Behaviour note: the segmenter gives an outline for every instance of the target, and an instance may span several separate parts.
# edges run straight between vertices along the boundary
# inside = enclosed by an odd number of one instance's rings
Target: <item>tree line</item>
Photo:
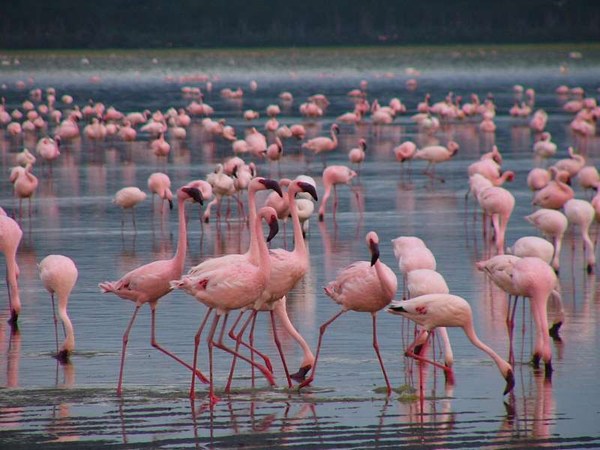
[[[64,0],[18,0],[5,2],[0,13],[0,49],[145,48],[186,48],[272,46],[447,44],[595,42],[600,39],[600,0],[496,0],[492,2],[477,0],[371,0],[353,1],[331,0],[304,0],[300,2],[281,0],[258,1],[254,0],[106,0],[99,2]]]

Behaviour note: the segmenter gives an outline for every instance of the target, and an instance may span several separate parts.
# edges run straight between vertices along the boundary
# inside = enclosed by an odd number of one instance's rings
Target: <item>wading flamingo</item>
[[[359,171],[362,164],[365,158],[366,154],[367,145],[365,139],[361,138],[358,143],[358,147],[353,148],[349,151],[348,156],[349,161],[357,166],[357,172]]]
[[[340,130],[338,124],[332,124],[330,130],[331,138],[326,137],[322,136],[316,137],[309,140],[302,144],[302,148],[308,149],[309,150],[316,154],[324,152],[332,151],[336,149],[338,145],[338,140],[337,136]]]
[[[589,232],[590,227],[595,218],[595,210],[591,203],[585,200],[579,199],[571,199],[564,204],[564,213],[570,224],[578,226],[580,230],[582,241],[583,239],[584,255],[586,262],[586,267],[587,273],[593,273],[596,261],[594,243],[590,237]]]
[[[553,241],[554,253],[551,264],[555,271],[558,273],[560,265],[560,256],[564,234],[568,227],[568,219],[562,212],[552,209],[542,208],[537,210],[533,213],[525,217],[526,220],[542,232],[543,235]]]
[[[270,272],[270,257],[262,230],[262,220],[266,220],[270,227],[269,242],[278,231],[276,211],[270,207],[262,207],[251,225],[254,229],[252,235],[256,244],[252,241],[247,257],[234,258],[230,255],[212,259],[212,267],[170,282],[171,288],[183,290],[208,307],[194,340],[193,368],[197,368],[198,349],[202,332],[212,312],[216,309],[207,339],[210,375],[209,402],[212,407],[218,400],[214,393],[213,360],[213,347],[223,350],[247,362],[261,371],[271,385],[275,384],[268,358],[264,361],[270,367],[265,367],[238,353],[224,344],[222,340],[229,312],[252,305],[262,293],[267,283]],[[192,378],[189,395],[191,399],[195,399],[195,377]],[[221,316],[224,316],[218,341],[214,338]]]
[[[62,363],[67,363],[71,354],[74,350],[75,346],[75,339],[73,326],[67,312],[67,307],[70,295],[76,283],[78,276],[78,271],[76,266],[71,258],[61,255],[48,255],[38,265],[40,278],[44,286],[51,295],[53,316],[55,331],[56,349],[56,353],[55,357]],[[58,343],[57,320],[56,318],[54,298],[55,294],[58,298],[58,314],[63,324],[65,339],[59,351]]]
[[[300,388],[310,384],[314,379],[319,355],[323,337],[326,330],[329,325],[347,311],[368,312],[372,315],[373,347],[377,356],[385,379],[388,395],[391,395],[391,386],[379,350],[377,337],[376,316],[378,312],[389,304],[397,292],[397,279],[395,273],[379,259],[379,238],[376,232],[371,231],[366,234],[366,242],[371,254],[371,261],[357,261],[341,270],[336,279],[328,284],[324,289],[326,294],[341,306],[341,310],[330,319],[321,325],[315,360],[310,376],[300,384]]]
[[[503,254],[504,250],[505,234],[509,220],[515,205],[515,198],[509,191],[501,187],[492,186],[478,193],[477,199],[485,215],[491,217],[495,238],[496,250],[498,254]],[[484,234],[486,224],[484,220]]]
[[[401,315],[420,325],[423,329],[412,344],[406,350],[405,354],[419,360],[425,360],[413,351],[416,346],[424,344],[428,338],[431,331],[438,327],[461,327],[471,342],[477,347],[488,354],[494,361],[507,384],[504,391],[504,395],[508,394],[513,388],[515,384],[513,370],[510,364],[499,356],[496,352],[480,340],[476,334],[473,323],[472,312],[470,305],[465,299],[451,294],[429,294],[406,300],[392,302],[387,311],[393,314]],[[445,370],[440,364],[424,359],[433,364]]]
[[[167,174],[160,172],[155,172],[150,175],[148,179],[148,187],[152,195],[152,204],[154,207],[154,196],[157,195],[161,201],[161,207],[160,211],[162,215],[164,210],[163,206],[165,201],[167,201],[171,210],[173,207],[171,185],[171,181]]]
[[[21,309],[18,280],[19,273],[19,269],[16,258],[16,253],[22,237],[22,230],[16,221],[4,214],[0,214],[0,251],[4,254],[6,262],[6,279],[8,290],[8,294],[10,314],[9,322],[14,330],[16,329],[18,316]]]
[[[32,169],[32,164],[28,163],[25,168],[18,166],[11,169],[9,180],[13,185],[15,197],[19,199],[19,217],[22,218],[22,200],[26,198],[28,201],[28,216],[31,217],[32,207],[31,199],[35,192],[39,184],[38,179],[31,171]]]
[[[414,159],[426,160],[428,163],[424,173],[432,178],[435,178],[435,165],[449,160],[455,155],[459,148],[459,144],[454,141],[448,141],[447,146],[437,145],[432,145],[424,147],[415,151],[413,158]],[[445,180],[441,179],[439,180],[443,181]]]
[[[58,135],[53,138],[48,137],[44,137],[39,140],[36,145],[36,151],[39,156],[44,160],[50,164],[50,171],[52,168],[52,162],[58,158],[60,154],[60,138]]]
[[[123,276],[120,280],[113,282],[103,282],[98,285],[103,293],[113,293],[121,298],[135,302],[135,309],[123,336],[123,343],[117,391],[118,396],[122,393],[123,370],[129,334],[139,310],[144,304],[148,303],[151,309],[151,345],[191,370],[191,366],[158,344],[155,337],[155,314],[158,300],[171,291],[170,281],[180,278],[183,272],[187,248],[187,230],[185,216],[185,201],[189,199],[202,204],[201,192],[195,188],[183,187],[176,192],[178,204],[179,233],[176,253],[171,259],[154,261],[133,270]],[[201,373],[193,369],[193,373],[202,379],[207,380]]]
[[[252,316],[252,331],[254,327],[254,320],[258,311],[265,310],[270,312],[274,339],[280,354],[289,388],[292,384],[291,379],[302,381],[312,366],[314,358],[306,342],[297,331],[292,331],[291,335],[298,343],[304,351],[304,358],[298,372],[292,375],[289,374],[286,361],[278,339],[274,321],[275,305],[283,300],[285,304],[285,297],[304,276],[309,266],[309,256],[304,239],[296,205],[296,194],[303,192],[309,193],[316,202],[317,192],[312,184],[298,180],[294,180],[289,183],[287,194],[290,216],[291,214],[294,236],[294,250],[275,249],[270,251],[271,265],[270,276],[264,291],[254,305],[254,310]],[[285,314],[283,318],[287,330],[293,326],[287,317],[287,310],[279,308],[277,312],[280,318]],[[241,333],[234,337],[233,332],[234,326],[229,334],[240,342],[242,337]],[[229,378],[231,381],[235,362],[235,358]],[[228,384],[226,390],[230,389]]]
[[[132,218],[134,229],[136,229],[135,214],[135,207],[147,198],[147,194],[136,187],[125,187],[117,191],[112,201],[123,210],[121,223],[121,227],[124,228],[125,211],[129,209],[132,211]]]
[[[343,165],[333,165],[325,168],[322,176],[322,180],[325,190],[319,209],[319,221],[323,221],[326,209],[327,202],[331,194],[331,190],[333,189],[334,198],[333,213],[334,219],[338,201],[336,187],[339,184],[350,184],[353,178],[357,176],[357,173],[353,170]],[[358,193],[357,196],[358,201]]]

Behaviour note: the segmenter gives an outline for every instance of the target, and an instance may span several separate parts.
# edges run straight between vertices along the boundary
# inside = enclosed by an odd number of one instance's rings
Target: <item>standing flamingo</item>
[[[543,208],[558,209],[562,207],[566,202],[574,197],[574,190],[565,182],[568,177],[568,173],[551,166],[550,171],[552,175],[552,180],[544,187],[535,193],[532,201],[532,205],[536,205]]]
[[[214,393],[213,360],[213,346],[242,359],[261,371],[271,385],[275,384],[268,359],[267,368],[238,353],[224,344],[222,340],[228,316],[231,311],[249,306],[261,295],[268,281],[270,270],[270,259],[262,229],[262,219],[266,220],[270,227],[269,242],[278,231],[276,211],[270,207],[262,207],[251,225],[254,229],[252,235],[253,241],[246,257],[234,257],[230,255],[212,259],[212,265],[204,270],[198,270],[170,283],[173,289],[182,289],[208,307],[194,340],[194,349],[193,368],[197,368],[198,349],[202,332],[212,312],[216,310],[207,339],[208,347],[210,376],[209,401],[212,407],[218,400]],[[195,377],[192,377],[189,395],[191,399],[195,399]],[[221,316],[225,316],[217,342],[215,335]]]
[[[185,201],[189,199],[202,204],[201,192],[196,188],[182,187],[176,192],[178,203],[179,236],[176,252],[172,259],[154,261],[133,270],[123,276],[120,280],[113,282],[103,282],[98,285],[103,293],[112,292],[121,298],[135,302],[135,309],[123,336],[123,344],[117,391],[118,396],[122,393],[123,372],[127,345],[130,331],[140,308],[146,303],[150,305],[152,317],[151,330],[151,345],[174,359],[192,371],[191,366],[159,345],[155,338],[155,314],[158,301],[172,289],[169,282],[182,276],[187,250],[187,230],[185,216]],[[202,374],[194,370],[194,374],[198,375],[201,379],[205,379]]]
[[[589,229],[595,218],[595,210],[591,203],[585,200],[579,199],[571,199],[564,204],[564,209],[565,215],[570,223],[579,227],[584,247],[584,255],[586,259],[586,267],[587,273],[593,273],[596,261],[594,244],[589,234]]]
[[[122,208],[123,212],[122,214],[121,227],[124,228],[125,211],[129,208],[132,212],[132,218],[134,229],[136,229],[135,214],[135,207],[140,203],[146,199],[147,194],[136,187],[126,187],[119,190],[115,195],[112,202]]]
[[[459,144],[454,141],[448,141],[447,146],[437,145],[432,145],[424,147],[415,151],[413,159],[427,160],[428,164],[424,172],[424,173],[432,178],[435,178],[435,164],[447,161],[455,155],[459,148]],[[445,181],[442,178],[441,181]]]
[[[300,384],[300,388],[310,384],[314,379],[323,336],[328,326],[344,313],[348,311],[367,312],[372,315],[373,347],[376,353],[385,379],[388,395],[391,395],[391,386],[380,355],[377,337],[376,316],[377,312],[387,306],[396,294],[397,288],[397,278],[393,271],[379,259],[379,239],[376,232],[371,231],[366,234],[366,242],[371,254],[371,261],[357,261],[343,269],[334,281],[330,282],[325,288],[325,293],[337,303],[341,305],[341,310],[321,326],[315,360],[310,376]]]
[[[350,184],[353,178],[357,176],[357,173],[353,170],[343,165],[333,165],[327,167],[324,169],[322,179],[325,190],[319,209],[319,221],[323,221],[327,202],[331,194],[333,188],[334,198],[333,215],[335,216],[338,201],[336,187],[339,184]]]
[[[6,261],[6,279],[8,290],[8,294],[10,313],[9,323],[15,329],[17,325],[17,321],[21,308],[18,280],[19,273],[19,269],[16,258],[16,253],[22,237],[22,230],[16,221],[4,214],[0,214],[0,251],[4,254]]]
[[[71,354],[75,347],[75,339],[73,326],[67,312],[67,306],[70,294],[76,283],[78,276],[78,271],[76,266],[71,258],[61,255],[48,255],[38,265],[40,278],[44,286],[51,295],[53,315],[54,319],[56,346],[56,358],[62,363],[67,363]],[[55,312],[54,297],[55,293],[58,298],[58,313],[63,323],[63,327],[65,335],[65,339],[59,352],[58,343],[57,321]]]
[[[31,172],[32,168],[32,164],[28,162],[25,168],[19,166],[12,168],[9,180],[13,185],[15,195],[19,200],[19,217],[22,217],[22,201],[24,198],[28,199],[28,215],[31,217],[32,208],[31,199],[38,186],[38,178]]]
[[[266,310],[270,312],[274,338],[281,357],[288,385],[292,386],[291,379],[302,380],[311,367],[314,359],[310,350],[306,351],[308,346],[300,334],[296,331],[290,333],[293,337],[305,351],[304,359],[298,372],[290,376],[282,349],[278,339],[274,321],[275,305],[283,300],[285,304],[285,297],[305,274],[309,266],[308,250],[305,243],[296,205],[296,194],[303,192],[308,193],[317,201],[317,192],[312,184],[298,180],[294,180],[289,183],[287,195],[289,210],[292,220],[294,235],[294,250],[274,249],[269,252],[271,260],[271,270],[268,282],[262,294],[255,303],[252,320],[254,321],[257,311]],[[287,310],[279,308],[278,315],[287,323],[286,330],[294,327],[283,315],[287,316]],[[229,379],[232,380],[233,364]],[[241,342],[241,333],[236,338]]]
[[[160,211],[163,215],[163,206],[165,201],[167,201],[171,210],[173,207],[171,187],[171,181],[167,174],[160,172],[155,172],[150,175],[148,179],[148,187],[152,195],[152,204],[154,207],[154,195],[158,195],[158,196],[161,201],[161,207]]]
[[[336,149],[338,145],[338,140],[337,136],[340,130],[338,125],[334,123],[331,125],[330,132],[331,138],[321,136],[313,138],[309,140],[302,144],[302,148],[308,149],[309,150],[316,154],[324,152],[332,151]]]
[[[537,210],[524,218],[541,231],[544,236],[553,240],[554,250],[554,255],[551,264],[555,271],[558,272],[560,265],[560,258],[563,236],[568,227],[568,219],[562,212],[551,209],[542,208]]]
[[[429,294],[406,300],[393,302],[387,310],[390,313],[404,316],[420,325],[423,329],[416,339],[406,350],[406,354],[421,359],[418,355],[414,354],[413,350],[416,346],[424,344],[432,330],[440,326],[449,327],[461,327],[471,342],[490,356],[494,361],[507,384],[504,391],[504,395],[508,394],[513,388],[515,383],[513,371],[511,365],[503,359],[492,349],[480,340],[476,334],[473,323],[472,312],[470,305],[465,299],[451,294]],[[439,365],[432,361],[427,361],[435,365]]]
[[[60,136],[56,135],[54,138],[44,137],[39,140],[36,145],[36,152],[46,161],[50,164],[50,171],[52,168],[52,162],[57,159],[60,154]]]
[[[349,161],[357,166],[357,173],[360,169],[361,165],[365,159],[367,146],[365,139],[361,138],[358,143],[358,147],[353,148],[349,151],[348,155]]]
[[[492,186],[478,193],[477,199],[485,214],[491,217],[492,222],[494,229],[496,248],[498,254],[504,254],[504,244],[507,225],[515,205],[515,198],[509,191],[501,187]]]

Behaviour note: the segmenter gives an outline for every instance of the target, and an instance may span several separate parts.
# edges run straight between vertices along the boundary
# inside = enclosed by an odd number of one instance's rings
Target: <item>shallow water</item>
[[[20,219],[24,234],[18,254],[22,308],[18,334],[10,333],[6,292],[0,320],[0,430],[2,447],[25,448],[41,443],[58,447],[95,448],[99,446],[171,448],[294,447],[308,448],[423,447],[599,447],[598,310],[596,275],[586,275],[578,233],[568,233],[561,257],[560,281],[566,316],[559,342],[553,342],[553,375],[550,382],[529,366],[533,338],[528,306],[518,308],[514,339],[516,386],[512,394],[502,397],[503,381],[494,364],[468,342],[461,330],[449,329],[455,355],[455,385],[446,387],[441,370],[415,364],[402,356],[413,327],[397,316],[378,314],[379,345],[395,392],[387,399],[384,381],[371,344],[371,321],[369,315],[349,312],[336,321],[326,332],[318,369],[312,388],[287,389],[265,314],[257,323],[256,343],[273,361],[278,387],[272,389],[258,373],[254,385],[248,364],[239,364],[232,394],[223,394],[230,358],[216,353],[215,381],[221,400],[212,411],[206,407],[206,387],[199,385],[194,405],[188,399],[190,373],[150,346],[150,308],[142,308],[129,338],[122,398],[115,395],[122,338],[134,305],[98,291],[98,282],[116,279],[136,266],[174,254],[178,239],[176,210],[163,219],[148,199],[136,209],[137,232],[128,219],[121,229],[121,211],[110,202],[115,192],[128,184],[145,189],[148,176],[156,170],[166,171],[176,186],[207,174],[232,151],[229,142],[206,135],[196,117],[184,142],[173,142],[167,166],[156,160],[148,148],[149,136],[141,134],[133,145],[113,138],[93,143],[84,137],[63,143],[62,154],[52,169],[38,162],[34,170],[40,181],[31,216]],[[252,51],[25,54],[5,55],[0,74],[8,110],[20,106],[30,88],[56,86],[58,97],[67,92],[83,107],[90,98],[127,112],[185,107],[192,100],[181,93],[181,86],[205,86],[205,78],[212,80],[213,89],[204,100],[241,135],[246,126],[264,127],[264,111],[284,89],[293,93],[295,101],[279,118],[282,124],[305,123],[311,135],[325,135],[336,116],[353,108],[346,94],[362,79],[369,80],[368,95],[383,104],[398,96],[409,109],[390,125],[341,125],[339,150],[326,156],[326,164],[347,164],[346,152],[363,136],[368,140],[368,157],[352,190],[341,186],[336,218],[328,214],[322,224],[313,218],[309,234],[311,270],[288,297],[288,311],[292,321],[314,349],[320,325],[339,310],[321,289],[347,263],[369,257],[363,236],[372,229],[380,235],[382,260],[399,273],[389,241],[400,235],[417,235],[427,243],[453,293],[465,297],[471,304],[479,337],[507,358],[509,345],[505,323],[507,298],[475,269],[475,262],[494,254],[493,244],[482,238],[480,217],[474,221],[474,202],[464,203],[467,166],[496,143],[503,155],[503,169],[515,171],[517,177],[508,187],[518,201],[507,230],[507,245],[524,235],[539,235],[522,217],[532,211],[525,177],[535,163],[531,150],[535,135],[525,120],[509,117],[515,83],[536,89],[536,106],[549,112],[548,128],[560,150],[554,159],[566,157],[568,145],[574,145],[596,166],[600,147],[598,137],[579,138],[569,130],[570,115],[562,111],[563,100],[553,92],[559,84],[583,87],[590,96],[597,96],[600,48],[531,48],[495,49],[485,48],[386,50],[349,49]],[[39,281],[36,264],[50,252],[73,257],[80,275],[69,305],[78,344],[70,365],[60,365],[52,358],[55,342],[49,296]],[[445,124],[434,136],[424,136],[410,118],[427,91],[438,102],[450,91],[462,96],[493,94],[497,107],[495,134],[480,133],[477,119]],[[157,313],[158,342],[190,362],[194,336],[205,308],[181,291],[162,298]],[[188,267],[212,255],[244,251],[248,241],[247,227],[233,211],[231,220],[201,225],[196,207],[188,206]],[[404,140],[445,142],[452,137],[461,145],[456,157],[436,169],[446,182],[433,181],[422,174],[425,163],[416,161],[401,169],[391,150]],[[259,174],[276,177],[309,174],[320,184],[323,161],[303,154],[299,142],[287,140],[280,168],[258,161]],[[7,174],[22,146],[33,149],[38,135],[14,138],[1,134],[2,172],[0,205],[10,212],[16,206]],[[299,115],[298,105],[314,93],[325,93],[331,102],[324,117],[311,123]],[[281,335],[289,364],[294,372],[303,356],[293,341]],[[242,101],[222,100],[218,90],[240,86],[246,91]],[[421,70],[416,91],[409,91],[405,86],[409,66]],[[273,240],[273,248],[292,244],[290,226]],[[244,122],[241,111],[252,108],[262,112],[259,121]],[[201,347],[201,369],[207,371],[206,351]],[[256,93],[247,88],[252,78],[259,84]],[[17,80],[26,80],[26,89],[16,88]],[[577,198],[587,195],[575,183]],[[583,58],[568,57],[577,49]]]

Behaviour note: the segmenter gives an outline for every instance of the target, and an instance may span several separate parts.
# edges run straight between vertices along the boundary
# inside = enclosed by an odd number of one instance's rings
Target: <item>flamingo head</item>
[[[259,212],[259,216],[267,221],[267,223],[269,226],[269,234],[266,241],[269,242],[276,236],[279,230],[277,214],[275,210],[271,207],[266,206],[261,208]]]
[[[515,383],[514,374],[512,368],[509,368],[504,376],[507,384],[503,393],[504,396],[513,390]]]
[[[379,239],[377,234],[373,230],[367,234],[366,238],[367,244],[370,250],[371,254],[371,267],[375,264],[379,258],[380,254],[379,247]]]
[[[201,203],[199,204],[203,205],[203,199],[201,191],[197,188],[193,187],[183,187],[182,186],[181,191],[186,194],[191,198],[192,198],[194,202]],[[170,200],[170,205],[172,205],[172,203]]]
[[[318,201],[318,198],[317,193],[315,187],[311,184],[307,182],[301,181],[297,181],[297,184],[300,189],[300,191],[310,194],[315,201]]]
[[[276,180],[269,179],[265,178],[255,178],[256,181],[264,186],[263,189],[269,189],[273,190],[278,193],[279,197],[283,197],[283,193],[279,184]]]

